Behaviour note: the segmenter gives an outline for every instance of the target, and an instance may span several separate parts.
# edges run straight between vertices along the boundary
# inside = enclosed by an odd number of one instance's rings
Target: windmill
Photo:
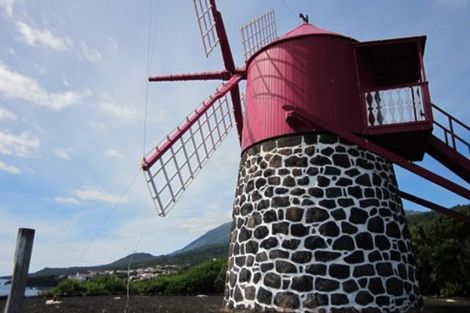
[[[220,71],[149,77],[149,81],[222,80],[222,85],[144,158],[142,167],[153,199],[160,215],[166,215],[235,125],[241,145],[241,158],[233,212],[225,300],[228,308],[264,311],[329,312],[339,307],[354,310],[405,312],[421,303],[409,233],[406,225],[401,199],[406,199],[468,223],[468,218],[429,201],[399,190],[392,165],[396,164],[450,191],[469,199],[469,189],[437,174],[416,163],[427,153],[466,181],[470,181],[469,143],[467,142],[469,127],[432,103],[424,70],[423,55],[426,38],[423,36],[364,42],[308,24],[308,16],[300,15],[304,23],[278,38],[272,11],[242,27],[242,43],[246,63],[240,67],[235,66],[222,18],[214,0],[193,0],[206,55],[220,45],[225,69]],[[246,107],[243,107],[238,84],[246,79]],[[439,122],[433,114],[444,115],[446,123]]]

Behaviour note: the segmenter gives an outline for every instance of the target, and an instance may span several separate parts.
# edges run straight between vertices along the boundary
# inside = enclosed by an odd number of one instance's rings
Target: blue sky
[[[163,219],[157,216],[139,168],[144,145],[146,151],[156,144],[217,87],[218,82],[199,82],[146,84],[148,74],[216,70],[223,68],[218,50],[208,60],[204,56],[192,1],[62,1],[0,0],[0,275],[11,271],[17,227],[31,227],[37,230],[31,271],[47,266],[68,266],[106,263],[138,250],[160,255],[178,249],[209,229],[229,220],[235,187],[239,153],[235,131],[229,136],[169,216]],[[313,24],[363,41],[407,36],[428,35],[425,63],[433,101],[467,123],[470,115],[468,96],[470,61],[470,0],[398,1],[295,1],[281,0],[237,1],[219,0],[218,5],[223,14],[237,65],[243,63],[238,27],[273,7],[276,11],[278,34],[282,34],[299,25],[298,12],[308,13]],[[397,169],[400,188],[448,206],[466,201],[401,169]],[[466,184],[427,158],[424,165],[462,184]],[[147,137],[144,143],[144,112],[148,87]],[[406,208],[417,209],[414,205],[406,203]]]

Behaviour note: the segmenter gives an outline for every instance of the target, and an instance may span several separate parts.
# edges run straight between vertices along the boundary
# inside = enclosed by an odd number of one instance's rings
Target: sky
[[[36,234],[30,270],[35,271],[45,267],[62,267],[108,263],[136,251],[160,255],[179,249],[210,229],[230,220],[240,153],[235,130],[230,134],[169,215],[164,218],[158,216],[149,195],[140,166],[143,153],[149,151],[189,113],[214,91],[220,82],[147,83],[147,76],[159,74],[220,70],[223,66],[219,50],[205,58],[192,0],[160,1],[120,1],[0,0],[0,276],[11,273],[16,236],[18,227],[35,228]],[[470,116],[468,97],[470,62],[470,0],[366,1],[218,0],[218,6],[223,15],[236,63],[240,66],[244,63],[240,42],[240,26],[271,9],[275,9],[278,35],[282,35],[300,24],[299,11],[308,14],[313,24],[363,41],[421,35],[427,35],[425,65],[433,102],[467,123]],[[399,188],[447,206],[466,203],[464,199],[397,167]],[[427,157],[421,164],[465,186],[469,186]],[[423,210],[416,205],[405,202],[406,209]]]

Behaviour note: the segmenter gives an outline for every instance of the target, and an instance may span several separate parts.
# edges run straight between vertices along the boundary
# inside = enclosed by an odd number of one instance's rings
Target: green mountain
[[[29,275],[30,278],[35,278],[55,276],[69,275],[74,274],[77,272],[94,271],[100,271],[118,269],[126,269],[130,260],[132,259],[132,264],[143,262],[145,262],[152,259],[156,257],[148,253],[134,253],[111,263],[103,265],[95,266],[76,267],[60,268],[51,268],[47,267],[39,271]]]
[[[130,261],[131,264],[149,261],[156,257],[151,254],[147,253],[135,253],[130,255],[129,255],[113,262],[107,265],[108,266],[112,268],[127,268]]]
[[[127,256],[108,264],[96,266],[73,267],[63,268],[51,268],[47,267],[28,276],[32,279],[42,281],[42,279],[57,279],[55,277],[72,275],[78,272],[116,270],[122,270],[127,269],[130,261],[130,268],[139,268],[158,265],[172,264],[185,265],[194,265],[209,259],[227,257],[229,234],[231,223],[225,223],[209,231],[184,247],[169,254],[156,256],[148,253],[135,253]]]
[[[229,237],[231,222],[227,222],[209,231],[200,237],[181,249],[174,252],[171,254],[178,254],[206,246],[224,244],[229,244]]]

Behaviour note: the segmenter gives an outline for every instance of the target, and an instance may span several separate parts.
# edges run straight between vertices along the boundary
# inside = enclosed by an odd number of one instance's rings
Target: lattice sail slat
[[[197,18],[206,57],[208,57],[213,50],[219,42],[215,26],[215,21],[212,12],[212,8],[209,0],[193,0]]]
[[[257,51],[263,47],[267,45],[273,41],[277,38],[277,32],[276,27],[274,9],[265,14],[253,20],[247,24],[241,27],[242,46],[243,48],[245,60],[249,58]]]
[[[209,108],[205,108],[205,103],[188,116],[182,124],[178,127],[160,144],[145,157],[146,160],[155,152],[161,150],[177,133],[180,135],[178,139],[172,141],[171,146],[166,148],[165,151],[152,166],[144,170],[147,183],[152,197],[160,215],[165,216],[200,171],[203,166],[209,159],[227,135],[233,124],[232,110],[228,99],[225,95],[214,102]],[[184,126],[191,120],[205,110],[189,128]],[[185,128],[184,133],[180,134],[183,128]]]

